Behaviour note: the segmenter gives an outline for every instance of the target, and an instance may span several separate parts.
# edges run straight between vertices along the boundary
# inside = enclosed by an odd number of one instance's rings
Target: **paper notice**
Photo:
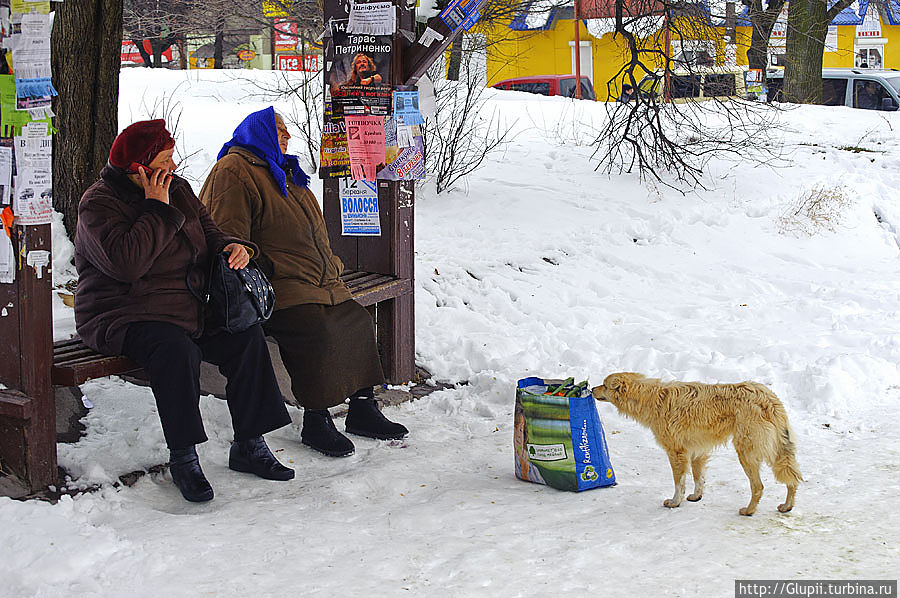
[[[385,144],[384,117],[378,116],[355,116],[353,117],[345,117],[345,127],[347,132],[348,146],[351,168],[352,179],[374,181],[378,167],[384,164],[385,156]]]
[[[11,201],[12,165],[12,149],[8,147],[0,147],[0,206],[10,205]]]
[[[372,2],[368,3],[356,3],[351,7],[347,29],[347,33],[377,35],[392,35],[396,28],[396,11],[392,2]]]
[[[36,131],[44,126],[36,123],[25,126],[25,136],[16,137],[14,142],[16,167],[17,173],[14,186],[15,194],[14,210],[18,224],[29,225],[50,224],[52,215],[52,137],[45,135],[38,135]]]
[[[380,236],[381,232],[378,206],[377,185],[374,181],[358,181],[341,178],[339,184],[340,194],[342,235],[353,236]]]
[[[421,35],[417,43],[425,47],[429,47],[433,42],[438,41],[438,42],[443,40],[445,36],[437,31],[427,26],[425,30]]]
[[[411,91],[395,91],[393,95],[393,113],[394,118],[406,125],[423,125],[425,121],[419,109],[419,92],[415,90]]]

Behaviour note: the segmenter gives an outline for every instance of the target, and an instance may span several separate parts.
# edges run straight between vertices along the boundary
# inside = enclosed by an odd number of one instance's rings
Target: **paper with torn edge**
[[[396,28],[396,11],[392,2],[372,2],[368,3],[356,3],[351,7],[347,29],[347,33],[377,35],[392,35]]]
[[[14,141],[16,170],[14,189],[14,210],[18,224],[29,225],[50,224],[52,216],[52,137],[46,134],[46,127],[40,123],[32,123],[23,128],[24,135],[16,137]]]
[[[441,42],[445,36],[437,31],[427,26],[425,30],[421,35],[417,43],[425,47],[430,47],[430,45],[436,41]]]
[[[30,109],[49,108],[56,93],[51,81],[50,45],[51,20],[49,15],[35,13],[19,15],[14,21],[19,20],[21,32],[11,37],[8,45],[13,51],[13,66],[15,71],[16,85],[17,109]],[[42,110],[31,114],[32,118],[42,118],[48,116]]]
[[[377,170],[385,161],[385,143],[384,116],[349,116],[345,119],[351,170],[351,177],[355,180],[375,180]]]

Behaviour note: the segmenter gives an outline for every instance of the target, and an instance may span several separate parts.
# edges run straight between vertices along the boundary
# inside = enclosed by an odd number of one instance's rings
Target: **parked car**
[[[830,106],[845,106],[855,108],[888,111],[897,111],[900,106],[900,71],[847,68],[830,68],[822,70],[822,104]],[[783,70],[767,73],[769,97],[776,100],[781,100],[781,91],[783,87]]]
[[[491,87],[531,93],[548,96],[556,96],[575,97],[575,75],[547,75],[531,76],[508,79],[497,82]],[[590,79],[585,76],[581,76],[581,99],[595,100],[595,94]]]
[[[745,79],[746,67],[698,67],[689,71],[685,70],[676,70],[670,73],[669,82],[669,97],[675,102],[681,102],[701,100],[733,98],[747,98]],[[646,95],[661,95],[665,78],[664,72],[658,71],[642,78],[638,85],[639,93]]]

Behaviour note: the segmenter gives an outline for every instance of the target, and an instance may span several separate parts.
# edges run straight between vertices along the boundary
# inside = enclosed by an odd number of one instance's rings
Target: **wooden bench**
[[[78,386],[91,379],[137,371],[141,368],[129,359],[121,356],[109,356],[98,353],[85,345],[80,338],[76,337],[71,339],[55,342],[53,346],[53,362],[51,370],[51,381],[54,386]],[[384,370],[389,381],[401,383],[407,380],[390,380],[391,372],[395,370],[393,360],[398,358],[397,351],[389,351],[384,349],[395,344],[412,346],[410,339],[393,339],[391,327],[379,322],[379,304],[412,292],[412,284],[410,280],[379,274],[357,271],[345,271],[342,278],[359,304],[370,309],[376,322],[376,331],[382,352]],[[404,352],[402,347],[399,352],[402,356]]]

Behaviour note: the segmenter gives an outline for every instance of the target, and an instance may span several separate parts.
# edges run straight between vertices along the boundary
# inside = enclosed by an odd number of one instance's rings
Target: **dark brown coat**
[[[221,229],[228,234],[251,240],[260,250],[259,263],[270,279],[276,294],[276,310],[303,304],[335,305],[351,299],[351,294],[341,279],[343,263],[331,250],[321,209],[312,192],[291,182],[289,176],[287,185],[288,197],[284,196],[270,173],[268,163],[244,148],[234,147],[214,165],[200,193],[200,197]]]
[[[123,340],[128,324],[139,321],[156,321],[176,324],[197,337],[203,329],[201,303],[190,290],[188,284],[199,294],[205,289],[208,259],[231,242],[245,242],[225,235],[215,224],[186,181],[176,176],[170,187],[168,205],[156,200],[144,198],[144,190],[134,184],[121,169],[107,165],[101,172],[101,178],[85,192],[79,204],[75,246],[75,263],[79,276],[75,300],[75,317],[77,331],[86,345],[100,352],[113,355],[121,354]]]

